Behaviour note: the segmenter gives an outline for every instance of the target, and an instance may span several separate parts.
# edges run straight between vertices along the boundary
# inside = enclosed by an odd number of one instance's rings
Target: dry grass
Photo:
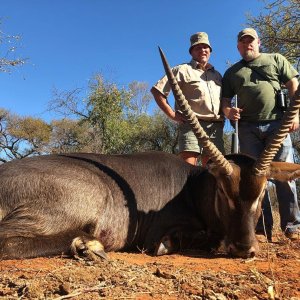
[[[271,280],[264,280],[264,276],[258,272],[256,274],[261,280],[268,294],[268,299],[272,300],[275,299],[289,299],[285,296],[284,289],[284,284],[282,276],[282,272],[278,272],[277,264],[279,260],[288,256],[295,259],[295,268],[300,260],[300,244],[296,242],[295,243],[291,242],[288,238],[286,238],[280,227],[280,216],[277,203],[273,197],[272,208],[273,222],[274,222],[272,235],[273,233],[272,243],[268,242],[266,238],[262,241],[264,242],[263,251],[264,255],[266,255],[269,266],[269,270],[271,275]],[[298,297],[293,297],[294,300],[299,300],[300,297],[296,296]],[[298,271],[300,277],[300,272],[298,269]]]

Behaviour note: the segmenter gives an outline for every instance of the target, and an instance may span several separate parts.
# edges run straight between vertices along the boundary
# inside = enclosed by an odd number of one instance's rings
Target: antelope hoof
[[[160,241],[160,242],[156,248],[154,252],[155,257],[156,256],[159,256],[168,254],[172,253],[174,249],[172,241],[170,237],[171,236],[164,236]]]
[[[75,238],[74,238],[71,244],[71,252],[74,257],[79,259],[83,256],[90,260],[94,261],[98,261],[99,259],[103,259],[107,260],[108,258],[106,253],[105,253],[103,245],[97,240],[95,239],[90,239],[86,237],[77,237]]]

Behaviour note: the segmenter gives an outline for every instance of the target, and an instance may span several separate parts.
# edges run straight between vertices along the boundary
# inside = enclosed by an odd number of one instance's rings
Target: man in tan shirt
[[[172,68],[175,77],[183,93],[199,120],[201,125],[220,151],[224,153],[223,132],[223,118],[220,114],[221,83],[222,78],[219,72],[215,70],[213,66],[208,63],[212,49],[208,39],[208,35],[204,32],[199,32],[192,35],[190,38],[191,45],[189,49],[192,59],[189,63],[179,65]],[[175,104],[175,111],[169,104],[167,98],[171,89],[166,75],[152,87],[151,91],[158,105],[167,116],[179,124],[179,155],[187,162],[196,165],[199,155],[201,155],[202,166],[206,164],[208,158],[203,151],[190,127],[186,122]]]

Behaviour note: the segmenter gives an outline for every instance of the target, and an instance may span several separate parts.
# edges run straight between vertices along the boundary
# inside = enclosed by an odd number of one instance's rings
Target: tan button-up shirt
[[[209,64],[205,70],[198,68],[198,64],[195,60],[191,60],[191,62],[187,64],[182,64],[172,68],[174,75],[184,95],[198,118],[204,120],[218,120],[222,119],[220,106],[221,90],[221,85],[222,77],[220,73],[214,69],[215,68]],[[164,76],[153,86],[164,95],[168,97],[171,89],[166,76]],[[176,104],[174,109],[177,109]]]

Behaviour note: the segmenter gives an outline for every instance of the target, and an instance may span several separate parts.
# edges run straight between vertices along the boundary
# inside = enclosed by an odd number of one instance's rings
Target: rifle
[[[234,123],[234,132],[232,134],[232,140],[231,149],[231,153],[239,153],[239,148],[238,131],[238,121],[237,119]],[[234,107],[237,107],[237,95],[235,95],[234,100]]]

